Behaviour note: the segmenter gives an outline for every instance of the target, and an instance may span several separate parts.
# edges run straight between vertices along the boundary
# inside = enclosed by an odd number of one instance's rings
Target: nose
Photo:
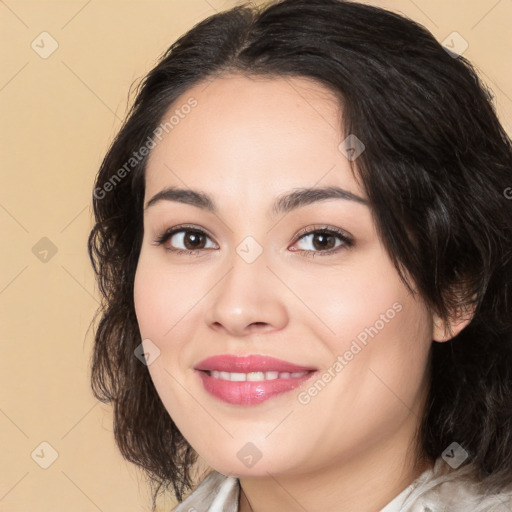
[[[288,322],[288,313],[284,300],[286,292],[279,280],[267,266],[267,262],[264,253],[251,263],[247,262],[235,252],[230,260],[231,266],[218,283],[208,295],[209,302],[206,315],[207,324],[212,329],[236,336],[243,336],[255,333],[265,333],[284,328]]]

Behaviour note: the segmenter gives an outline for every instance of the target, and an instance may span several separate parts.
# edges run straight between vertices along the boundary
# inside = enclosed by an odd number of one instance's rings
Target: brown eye
[[[182,238],[182,242],[186,249],[194,250],[195,249],[203,248],[204,244],[206,240],[206,236],[204,234],[194,231],[184,231],[185,234]]]
[[[305,232],[303,231],[296,244],[299,248],[293,250],[310,255],[314,255],[315,253],[327,255],[335,253],[342,249],[353,246],[353,241],[348,235],[343,232],[332,229],[323,228],[321,229],[311,229]]]
[[[219,247],[212,243],[208,247],[209,236],[201,230],[193,229],[186,229],[182,227],[177,227],[166,231],[155,240],[156,245],[161,245],[165,244],[165,248],[167,251],[179,253],[185,252],[190,254],[195,251],[212,248],[217,248]]]
[[[332,235],[323,233],[314,233],[312,239],[313,247],[318,250],[334,248],[336,243],[336,237]]]

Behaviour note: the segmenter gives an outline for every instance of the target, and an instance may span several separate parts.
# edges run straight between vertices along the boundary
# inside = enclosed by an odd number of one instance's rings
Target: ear
[[[460,308],[446,321],[442,320],[440,316],[434,313],[432,317],[433,327],[433,332],[432,337],[434,341],[441,342],[448,341],[460,333],[471,321],[475,312],[475,306],[473,303],[472,305]]]

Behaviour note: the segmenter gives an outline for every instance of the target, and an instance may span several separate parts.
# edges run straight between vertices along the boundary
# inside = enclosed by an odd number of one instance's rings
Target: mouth
[[[302,377],[314,371],[313,370],[298,372],[280,372],[276,371],[258,372],[250,372],[246,373],[236,372],[229,372],[213,370],[200,370],[207,374],[207,375],[216,379],[220,379],[235,382],[239,382],[250,381],[254,382],[261,381],[269,381],[279,379],[293,379]]]
[[[211,374],[215,378],[227,378],[226,373],[232,374],[240,380],[270,380],[278,378],[282,374],[284,378],[289,378],[290,375],[317,370],[317,368],[310,366],[299,365],[283,360],[268,356],[258,355],[247,355],[241,356],[230,354],[223,354],[207,358],[201,361],[194,367],[196,370],[212,372],[220,372],[217,374]],[[249,378],[243,379],[241,374],[249,376]],[[224,373],[224,377],[219,375]],[[261,376],[262,372],[265,376]]]
[[[288,393],[312,378],[313,374],[317,374],[317,369],[313,367],[302,366],[286,361],[266,356],[255,355],[239,356],[226,354],[208,358],[197,364],[195,368],[205,390],[211,395],[224,402],[234,405],[245,406],[256,405],[276,396]]]

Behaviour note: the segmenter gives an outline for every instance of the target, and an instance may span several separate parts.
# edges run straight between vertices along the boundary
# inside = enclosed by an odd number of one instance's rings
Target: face
[[[379,239],[364,190],[352,174],[349,160],[339,146],[346,136],[341,133],[338,103],[328,90],[305,78],[252,78],[230,75],[191,88],[177,100],[165,118],[181,113],[153,148],[147,165],[143,241],[135,279],[135,307],[145,351],[150,354],[148,369],[164,405],[181,432],[206,463],[224,474],[261,476],[312,471],[358,457],[407,449],[417,427],[427,387],[427,360],[432,340],[432,320],[423,301],[406,290]],[[248,358],[200,364],[206,357],[251,355],[253,366],[243,366]],[[337,194],[301,194],[282,200],[286,195],[305,189],[341,189]],[[280,359],[284,367],[272,361],[266,367],[258,355]],[[159,194],[168,189],[183,189],[189,193]],[[206,373],[206,368],[231,373]]]

